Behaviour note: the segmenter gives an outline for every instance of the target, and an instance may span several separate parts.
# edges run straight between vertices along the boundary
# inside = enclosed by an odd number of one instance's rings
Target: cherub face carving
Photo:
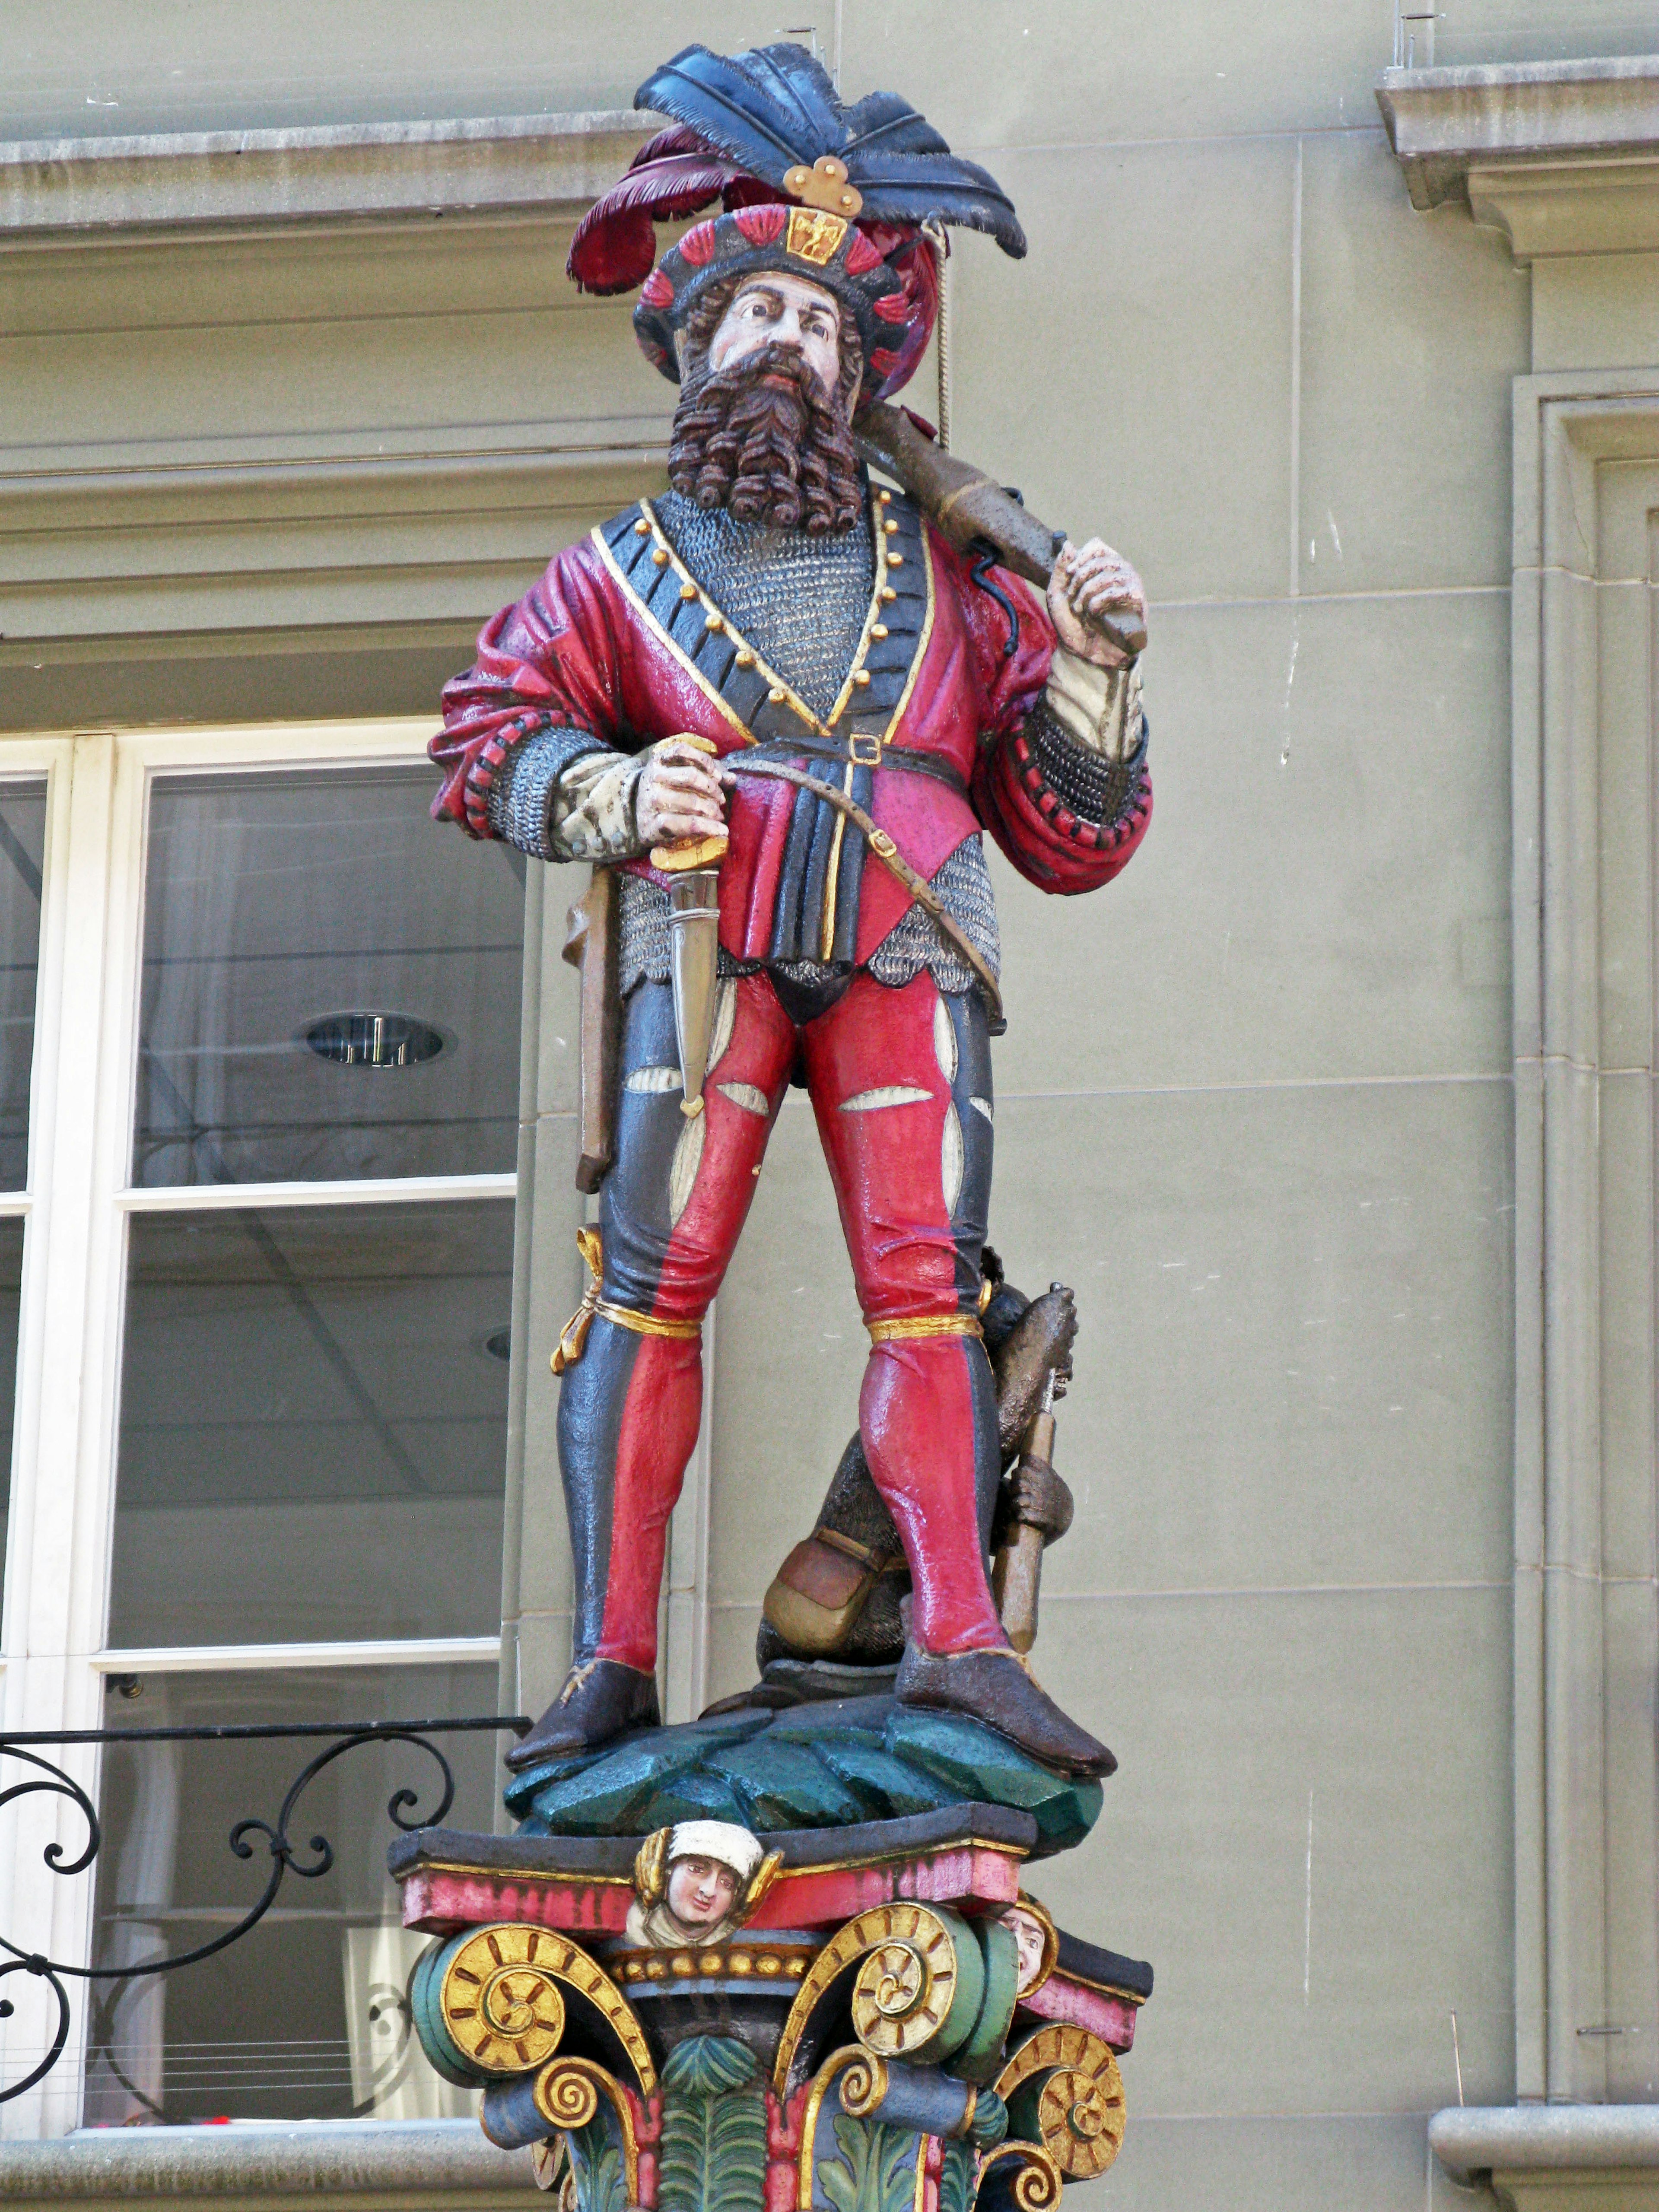
[[[1049,1933],[1037,1915],[1022,1905],[1009,1906],[1000,1917],[1000,1923],[1015,1936],[1018,1954],[1017,1995],[1024,1998],[1044,1978]]]
[[[712,1857],[691,1856],[675,1859],[670,1869],[666,1890],[666,1905],[675,1919],[690,1930],[698,1930],[726,1918],[731,1913],[739,1889],[738,1877],[733,1869]]]

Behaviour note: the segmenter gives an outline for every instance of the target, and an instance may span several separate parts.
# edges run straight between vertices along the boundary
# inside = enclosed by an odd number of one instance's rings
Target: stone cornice
[[[1659,2106],[1536,2104],[1506,2107],[1454,2107],[1434,2113],[1429,2124],[1429,2141],[1439,2161],[1460,2184],[1486,2175],[1499,2202],[1521,2212],[1549,2212],[1561,2203],[1564,2185],[1584,2212],[1602,2204],[1613,2211],[1654,2202],[1659,2181]]]
[[[217,2128],[178,2126],[85,2130],[56,2141],[0,2143],[0,2195],[20,2209],[82,2199],[216,2199],[243,2206],[261,2197],[416,2201],[453,2208],[498,2206],[504,2198],[537,2187],[530,2159],[495,2148],[471,2119],[397,2123],[351,2121]]]
[[[658,121],[628,110],[341,127],[0,143],[0,250],[313,228],[337,228],[369,222],[474,219],[580,210],[624,169]]]
[[[1544,255],[1659,250],[1659,55],[1565,63],[1386,71],[1376,95],[1414,205],[1424,210],[1455,200],[1468,204],[1476,221],[1503,228],[1519,262]]]

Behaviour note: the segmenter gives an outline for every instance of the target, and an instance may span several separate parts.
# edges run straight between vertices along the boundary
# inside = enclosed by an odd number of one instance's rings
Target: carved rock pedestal
[[[393,1846],[406,1923],[434,1936],[410,1985],[415,2021],[428,2057],[447,2080],[482,2087],[484,2132],[502,2147],[532,2147],[539,2177],[572,2212],[951,2212],[1054,2204],[1063,2183],[1101,2174],[1116,2154],[1126,2118],[1118,2057],[1129,2049],[1152,1970],[1060,1933],[1020,1885],[1027,1861],[1079,1840],[1098,1810],[1098,1788],[1030,1770],[1028,1792],[1017,1788],[1021,1755],[971,1723],[951,1723],[940,1738],[963,1753],[963,1728],[986,1738],[1003,1796],[1026,1795],[1036,1805],[963,1800],[869,1820],[827,1820],[811,1775],[763,1756],[769,1713],[751,1730],[747,1759],[713,1771],[686,1753],[698,1729],[654,1730],[586,1763],[586,1796],[568,1772],[526,1776],[509,1793],[521,1810],[556,1793],[561,1810],[629,1832],[546,1834],[544,1811],[511,1838],[426,1829]],[[641,1920],[641,1899],[659,1899],[672,1838],[707,1838],[708,1811],[744,1814],[758,1863],[714,1940],[661,1938],[662,1917]],[[894,1794],[903,1790],[898,1760],[843,1705],[839,1729],[817,1716],[817,1759],[831,1778],[838,1741]],[[805,1819],[790,1827],[767,1820],[778,1789]],[[732,1747],[732,1730],[702,1724],[701,1753]],[[928,1736],[908,1716],[899,1731],[918,1758]]]

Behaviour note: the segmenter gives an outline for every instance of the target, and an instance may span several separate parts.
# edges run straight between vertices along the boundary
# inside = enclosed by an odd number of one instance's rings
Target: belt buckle
[[[856,733],[850,734],[848,741],[849,759],[854,766],[874,769],[881,767],[884,739],[879,733]],[[871,748],[868,751],[860,750],[861,746]]]

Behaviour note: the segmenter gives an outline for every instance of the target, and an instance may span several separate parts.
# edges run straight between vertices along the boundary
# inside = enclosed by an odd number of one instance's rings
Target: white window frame
[[[0,1216],[26,1221],[8,1553],[0,1624],[0,1716],[7,1730],[94,1729],[102,1726],[108,1674],[500,1662],[501,1637],[116,1650],[106,1646],[113,1524],[128,1224],[134,1213],[514,1198],[515,1173],[134,1189],[129,1181],[136,1091],[147,838],[151,785],[167,773],[422,763],[430,721],[400,720],[94,733],[0,740],[0,783],[46,776],[47,799],[27,1188],[0,1195]],[[85,1822],[63,1798],[40,1794],[9,1808],[10,1855],[0,1856],[0,1933],[63,1961],[86,1962],[92,1942],[95,1867],[68,1877],[50,1869],[43,1853],[55,1841],[71,1862],[86,1846]],[[85,2015],[76,1985],[69,2046],[55,2070],[31,2094],[0,2106],[0,2138],[56,2135],[80,2123]],[[13,2020],[0,2022],[0,2078],[15,2079],[56,2010],[40,1983],[14,1974],[0,1988],[16,2005]],[[97,1801],[97,1747],[46,1748]],[[9,1760],[0,1790],[20,1778]]]

